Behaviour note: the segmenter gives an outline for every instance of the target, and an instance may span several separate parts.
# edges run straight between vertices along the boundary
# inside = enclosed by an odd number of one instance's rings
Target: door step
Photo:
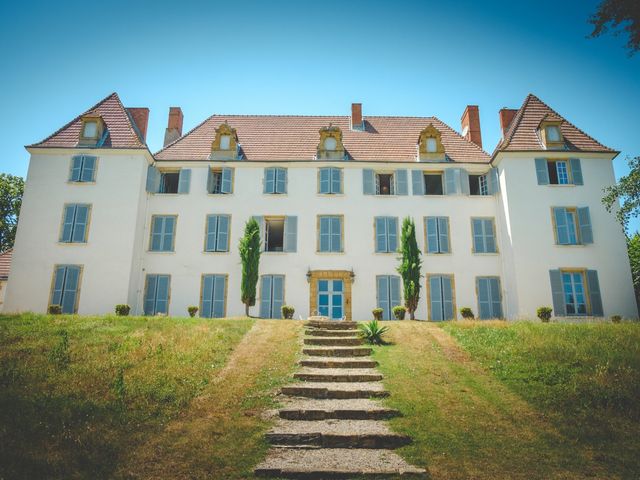
[[[312,336],[304,339],[304,344],[307,345],[339,346],[357,346],[363,344],[363,340],[359,337],[322,337],[318,336],[314,337]]]
[[[384,407],[380,405],[375,401],[370,399],[349,399],[345,400],[335,399],[328,400],[324,399],[319,400],[315,399],[302,399],[298,398],[286,402],[284,408],[279,410],[279,414],[280,418],[290,420],[304,420],[306,421],[317,420],[340,419],[345,420],[382,420],[391,418],[401,415],[397,410]]]
[[[372,349],[369,347],[320,347],[316,348],[303,348],[303,354],[311,356],[336,357],[357,357],[368,356],[372,353]]]
[[[322,368],[320,369],[306,367],[294,374],[294,379],[310,382],[369,382],[382,380],[383,376],[376,369],[328,369]]]
[[[382,383],[376,382],[351,382],[340,383],[309,382],[305,383],[297,383],[281,387],[281,394],[296,397],[303,397],[319,399],[346,399],[369,398],[383,398],[389,396]]]
[[[330,357],[309,357],[300,360],[299,365],[304,367],[338,369],[339,368],[351,369],[358,368],[374,368],[378,366],[378,362],[369,358],[352,358]]]
[[[359,331],[358,329],[350,330],[351,329],[339,330],[317,329],[310,328],[305,331],[305,334],[311,336],[336,337],[346,337],[357,336]]]
[[[353,330],[357,329],[357,322],[337,321],[326,321],[311,320],[305,323],[305,327],[306,326],[324,329],[331,330]]]

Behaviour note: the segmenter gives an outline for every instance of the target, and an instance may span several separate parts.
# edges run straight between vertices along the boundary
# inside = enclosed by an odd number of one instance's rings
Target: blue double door
[[[344,316],[344,284],[343,280],[328,279],[326,280],[318,280],[318,313],[319,315],[328,317],[333,320],[341,320]]]

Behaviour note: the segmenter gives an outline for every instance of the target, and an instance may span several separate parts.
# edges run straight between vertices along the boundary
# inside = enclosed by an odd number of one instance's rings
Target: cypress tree
[[[400,253],[401,253],[400,264],[396,271],[402,276],[405,306],[410,315],[411,320],[415,320],[415,311],[419,303],[420,291],[421,286],[420,281],[421,276],[420,271],[422,262],[421,259],[421,253],[418,247],[415,232],[415,225],[413,221],[410,217],[405,217],[402,225]]]
[[[259,225],[255,219],[251,218],[245,225],[244,235],[240,240],[239,249],[241,260],[242,275],[241,284],[241,300],[245,307],[246,316],[249,316],[249,308],[255,305],[257,285],[259,273],[259,265],[261,245]]]

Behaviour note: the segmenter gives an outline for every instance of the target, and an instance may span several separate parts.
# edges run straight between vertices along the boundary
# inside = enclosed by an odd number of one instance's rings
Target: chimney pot
[[[168,122],[168,126],[165,132],[164,143],[164,147],[176,140],[182,136],[183,122],[183,115],[182,111],[180,107],[170,107],[169,112]]]
[[[127,109],[134,123],[140,134],[142,141],[146,143],[146,136],[148,124],[149,114],[149,109],[145,107],[131,107]]]
[[[362,103],[352,103],[351,112],[351,126],[352,130],[364,130],[364,125],[362,113]]]
[[[465,139],[477,145],[482,149],[482,143],[479,114],[479,109],[477,105],[468,105],[465,110],[462,116],[461,121],[462,134]]]
[[[499,112],[500,121],[500,125],[502,133],[502,138],[504,139],[507,131],[517,112],[517,109],[511,109],[504,107]]]

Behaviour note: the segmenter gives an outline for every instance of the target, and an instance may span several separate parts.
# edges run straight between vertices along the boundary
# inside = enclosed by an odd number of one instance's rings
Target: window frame
[[[259,276],[259,302],[256,298],[256,303],[259,310],[258,314],[260,318],[271,319],[283,319],[282,311],[278,312],[280,316],[262,317],[261,314],[262,303],[264,298],[263,295],[263,277],[271,277],[270,292],[269,291],[270,305],[270,310],[273,314],[274,303],[273,290],[273,279],[277,277],[282,279],[282,306],[286,305],[286,274],[264,274]]]
[[[162,313],[166,316],[169,316],[170,307],[171,303],[171,294],[172,276],[171,274],[157,273],[145,273],[145,279],[143,292],[142,299],[142,310],[143,316],[157,316],[158,314],[156,307],[157,301],[157,294],[154,298],[154,311],[153,315],[148,315],[145,311],[145,306],[147,294],[148,285],[149,277],[152,276],[158,277],[160,276],[164,276],[168,277],[167,294],[167,309],[166,313]],[[157,288],[157,282],[155,287]]]
[[[452,254],[452,247],[451,226],[450,217],[446,216],[437,216],[429,215],[423,217],[424,239],[425,248],[424,249],[424,253],[427,255],[435,255],[439,256]],[[429,218],[433,218],[436,219],[437,232],[438,246],[438,252],[429,252],[428,233],[428,226],[427,228]],[[443,253],[440,241],[440,231],[439,220],[445,218],[447,225],[447,229],[448,251]]]
[[[327,196],[344,195],[344,169],[340,167],[328,166],[324,167],[318,167],[317,174],[317,191],[318,195]],[[322,192],[322,183],[321,179],[323,170],[328,170],[329,172],[328,187],[329,185],[329,192]],[[339,192],[333,192],[333,178],[332,176],[334,171],[337,171],[339,176]]]
[[[317,239],[316,253],[325,254],[342,254],[345,252],[344,229],[344,215],[340,214],[318,214],[316,226],[317,230],[316,241]],[[331,239],[333,235],[332,231],[329,232],[329,242],[330,250],[326,251],[321,250],[321,218],[338,218],[340,223],[340,251],[335,251],[331,250]]]
[[[427,316],[430,321],[442,321],[457,320],[456,288],[455,283],[455,274],[451,273],[430,273],[426,275],[426,288],[427,310]],[[431,293],[431,277],[448,277],[451,284],[452,319],[444,319],[444,300],[442,296],[442,288],[441,291],[441,302],[443,306],[443,320],[433,320],[431,317],[432,306]]]
[[[504,309],[504,296],[503,294],[501,277],[498,275],[480,275],[475,277],[475,288],[477,308],[478,318],[480,320],[488,320],[481,317],[479,282],[480,279],[497,279],[498,286],[498,290],[500,306],[500,310],[501,316],[499,317],[491,316],[487,319],[504,318],[505,314]],[[490,298],[490,304],[494,303]],[[493,307],[490,308],[493,310]]]
[[[288,167],[281,167],[273,166],[271,167],[264,167],[263,176],[263,195],[288,195]],[[267,186],[267,170],[274,170],[273,191],[265,191]],[[278,172],[284,172],[284,177],[283,181],[284,185],[284,191],[278,192]]]
[[[263,245],[262,252],[274,254],[290,253],[285,251],[286,220],[287,217],[284,215],[268,215],[263,217],[264,230],[262,233],[262,237]],[[275,221],[282,221],[282,250],[268,250],[268,233],[269,229],[268,227],[269,221]]]
[[[147,252],[152,253],[175,253],[175,245],[177,233],[177,228],[178,214],[152,214],[151,216],[149,232],[149,240]],[[160,217],[165,218],[170,217],[174,218],[174,223],[172,236],[171,249],[169,250],[152,250],[153,233],[154,235],[153,228],[155,219]],[[163,232],[162,235],[162,239],[167,234]],[[164,240],[162,240],[163,245]]]
[[[383,170],[379,171],[375,170],[374,173],[374,196],[381,196],[385,197],[390,196],[396,196],[395,187],[395,171],[385,171]],[[380,175],[389,176],[389,193],[381,193],[380,186]]]
[[[424,188],[424,196],[436,197],[440,197],[445,195],[444,175],[444,171],[438,171],[424,170],[422,176]],[[431,193],[427,193],[427,177],[434,177],[439,175],[440,179],[440,187],[441,193],[437,194]]]
[[[398,253],[398,249],[400,245],[399,231],[400,227],[399,221],[399,217],[380,215],[382,216],[374,216],[373,219],[374,245],[374,253],[379,254],[393,254]],[[385,223],[385,238],[386,250],[378,250],[378,246],[377,237],[378,237],[377,222],[378,219],[384,219]],[[395,221],[395,236],[396,250],[391,250],[389,247],[390,242],[389,241],[389,223]]]
[[[65,203],[63,206],[62,216],[60,226],[58,239],[58,243],[62,245],[86,245],[88,242],[89,230],[91,225],[92,211],[92,204],[84,203]],[[76,230],[76,223],[77,207],[82,206],[87,207],[87,220],[85,224],[84,236],[82,241],[72,241]],[[67,208],[71,207],[75,207],[74,215],[71,229],[70,240],[66,241],[63,240],[65,220]]]
[[[555,245],[564,247],[569,246],[584,246],[582,239],[579,219],[578,214],[578,207],[573,206],[567,207],[555,207],[551,206],[551,214],[554,239]],[[555,210],[558,208],[562,208],[565,212],[565,220],[567,220],[567,213],[570,212],[573,217],[573,230],[575,237],[575,243],[560,243],[559,238],[559,234]],[[568,230],[567,235],[570,239],[570,233]]]
[[[562,285],[563,301],[565,308],[565,317],[588,317],[592,315],[592,310],[591,306],[590,295],[587,278],[587,270],[580,268],[559,268]],[[583,291],[582,294],[584,298],[585,310],[586,310],[584,314],[578,313],[568,314],[567,308],[565,287],[564,274],[572,275],[572,287],[573,285],[573,275],[579,274],[581,278]],[[575,298],[575,289],[572,289],[572,293]]]
[[[471,229],[471,241],[472,253],[478,255],[495,255],[499,254],[499,248],[497,238],[497,233],[496,226],[495,217],[470,217]],[[474,220],[491,220],[495,251],[491,252],[483,251],[476,251],[475,240]],[[483,244],[486,248],[486,234],[483,237]]]
[[[230,214],[216,213],[213,213],[205,215],[204,234],[204,239],[203,252],[206,253],[221,254],[225,254],[230,252],[230,247],[231,227],[232,215]],[[219,230],[219,218],[218,218],[217,222],[216,231],[216,250],[207,250],[207,241],[209,233],[208,229],[209,225],[209,221],[210,217],[225,217],[227,218],[227,239],[226,250],[217,250],[220,235]]]
[[[91,184],[96,184],[96,179],[97,173],[99,160],[97,156],[88,154],[80,154],[71,156],[70,162],[69,173],[67,183],[74,184],[82,185]],[[94,165],[92,179],[87,181],[82,180],[82,176],[84,171],[84,162],[87,157],[94,159]],[[79,175],[79,180],[75,180],[71,177],[73,177],[74,164],[74,158],[82,157]]]
[[[71,314],[77,314],[79,305],[84,268],[84,264],[54,264],[53,269],[50,290],[49,299],[47,309],[49,305],[53,305],[53,297],[55,289],[56,273],[59,267],[64,267],[66,268],[71,267],[78,267],[79,271],[78,276],[77,286],[75,294],[75,299],[73,311]],[[63,299],[64,293],[64,283],[63,285],[60,306],[62,310]],[[65,283],[66,281],[66,270],[65,272]]]
[[[163,169],[158,168],[158,173],[160,177],[159,190],[156,194],[163,195],[178,195],[180,186],[180,172],[181,168],[161,168]],[[168,192],[164,191],[165,174],[175,174],[178,176],[176,184],[176,192]]]
[[[199,317],[212,319],[217,318],[225,318],[227,315],[227,307],[229,279],[229,273],[202,273],[201,276],[200,288],[199,305]],[[217,317],[211,316],[206,317],[201,314],[204,312],[203,306],[204,298],[204,292],[205,278],[210,276],[215,277],[222,277],[224,281],[223,315],[221,317]],[[213,305],[215,294],[215,284],[213,290],[214,296],[211,301],[212,304],[211,313],[213,313]]]

